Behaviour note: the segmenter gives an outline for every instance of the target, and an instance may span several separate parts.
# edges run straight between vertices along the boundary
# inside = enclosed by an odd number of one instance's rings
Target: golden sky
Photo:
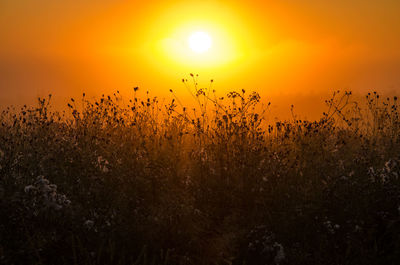
[[[66,104],[67,99],[85,92],[90,96],[113,92],[117,89],[127,94],[135,85],[156,95],[168,97],[168,92],[171,88],[185,97],[187,93],[180,80],[190,73],[199,73],[201,84],[207,85],[210,79],[215,79],[214,86],[220,93],[233,89],[257,90],[266,100],[271,100],[278,108],[288,108],[292,103],[298,104],[300,110],[322,107],[322,100],[334,89],[346,89],[361,93],[374,90],[392,94],[400,90],[400,0],[349,0],[326,1],[318,0],[286,1],[175,1],[171,0],[157,1],[82,0],[61,1],[46,0],[0,0],[0,106],[33,102],[36,97],[52,93],[57,104]],[[211,49],[203,54],[196,54],[188,49],[186,41],[189,35],[197,31],[207,32],[213,40]]]

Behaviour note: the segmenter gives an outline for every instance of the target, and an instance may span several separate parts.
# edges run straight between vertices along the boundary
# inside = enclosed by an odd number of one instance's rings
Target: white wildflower
[[[28,185],[27,187],[26,185],[24,189],[25,193],[31,192],[29,191],[33,190],[36,190],[36,188],[32,185]]]
[[[268,178],[265,176],[261,179],[265,182],[267,182]]]
[[[368,169],[369,173],[370,174],[375,174],[375,171],[373,167],[371,167]]]
[[[50,209],[59,210],[63,208],[63,206],[69,206],[70,202],[65,195],[57,193],[57,185],[51,183],[43,176],[38,176],[34,184],[25,186],[24,191],[28,194],[30,198],[29,200],[29,204],[33,211],[36,216],[40,211]]]
[[[274,262],[279,265],[284,259],[285,261],[285,256],[284,249],[282,245],[276,242],[275,242],[273,246],[273,247],[277,249],[277,251],[276,255],[274,259]]]
[[[201,211],[198,209],[194,209],[194,214],[197,215],[201,215]]]
[[[326,228],[330,234],[334,234],[335,233],[334,226],[333,226],[331,221],[328,220],[324,222],[324,224]]]
[[[214,167],[210,166],[210,170],[212,175],[216,175],[216,171]]]
[[[91,220],[87,220],[84,222],[84,226],[85,225],[87,229],[91,229],[94,225],[94,221]]]

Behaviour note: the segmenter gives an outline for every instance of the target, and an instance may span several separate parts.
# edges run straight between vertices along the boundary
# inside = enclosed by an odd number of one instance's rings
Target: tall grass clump
[[[125,99],[118,93],[89,101],[84,94],[81,100],[71,99],[66,112],[51,111],[51,97],[39,100],[36,106],[24,106],[20,109],[5,108],[0,117],[0,262],[6,264],[298,264],[397,264],[400,260],[400,138],[400,123],[397,97],[384,99],[376,92],[368,94],[364,101],[354,102],[351,92],[334,93],[320,119],[313,121],[299,119],[293,114],[292,120],[273,122],[265,118],[270,104],[262,101],[257,93],[231,92],[220,98],[211,87],[199,88],[196,76],[191,75],[191,80],[182,80],[197,103],[194,109],[184,105],[171,89],[172,101],[166,102],[134,88],[132,99]]]

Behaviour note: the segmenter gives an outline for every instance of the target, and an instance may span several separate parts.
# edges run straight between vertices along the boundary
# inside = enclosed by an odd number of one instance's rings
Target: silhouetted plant
[[[212,88],[213,80],[206,89],[198,86],[198,75],[192,75],[184,84],[197,103],[194,109],[184,105],[171,89],[173,98],[168,104],[135,86],[132,99],[126,100],[118,93],[89,101],[84,94],[81,100],[71,99],[66,113],[51,111],[51,98],[39,99],[37,106],[5,109],[0,118],[0,263],[8,264],[282,264],[398,264],[400,257],[400,169],[399,114],[397,97],[384,99],[376,93],[367,94],[366,103],[353,101],[351,92],[335,92],[327,104],[327,110],[315,121],[301,120],[293,113],[293,120],[274,122],[264,119],[271,103],[264,103],[258,94],[232,91],[220,98]]]

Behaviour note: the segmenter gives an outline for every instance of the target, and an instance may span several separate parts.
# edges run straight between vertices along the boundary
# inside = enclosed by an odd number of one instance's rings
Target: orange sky
[[[96,0],[68,1],[40,0],[0,0],[0,106],[33,102],[36,97],[52,92],[58,105],[65,105],[68,97],[80,95],[84,91],[90,96],[113,92],[117,89],[126,94],[135,86],[151,91],[152,95],[167,96],[170,87],[184,98],[187,94],[180,80],[191,72],[200,74],[200,83],[208,84],[208,80],[212,78],[216,89],[221,92],[233,89],[257,90],[267,100],[272,100],[275,110],[288,109],[293,102],[300,111],[320,111],[324,98],[334,89],[350,89],[361,94],[372,89],[392,94],[400,90],[400,0],[382,0],[324,1],[318,0],[284,1],[140,1]],[[185,53],[179,46],[186,34],[198,30],[209,31],[213,38],[213,50],[207,55],[201,56]]]

